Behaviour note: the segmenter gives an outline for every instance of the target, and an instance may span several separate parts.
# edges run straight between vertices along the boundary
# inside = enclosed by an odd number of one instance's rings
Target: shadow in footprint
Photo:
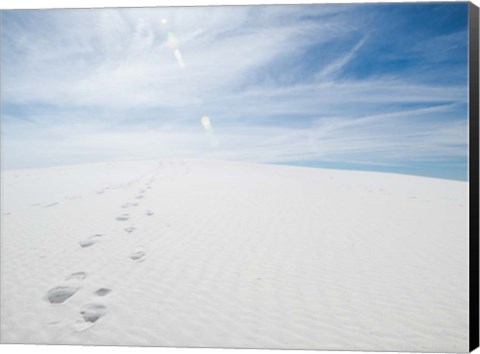
[[[85,306],[80,313],[82,316],[85,322],[95,323],[95,322],[106,314],[106,307],[101,304],[93,303]]]
[[[106,308],[103,304],[92,303],[87,305],[81,310],[80,314],[82,318],[77,320],[73,326],[75,330],[81,332],[91,327],[102,317],[106,314]]]
[[[110,292],[111,294],[111,289],[105,288],[100,288],[98,289],[93,293],[97,296],[103,296],[101,297],[108,295]]]
[[[59,286],[54,288],[53,288],[46,293],[45,299],[52,304],[58,304],[62,303],[72,296],[77,292],[79,288],[66,286]]]
[[[65,280],[78,280],[82,281],[82,280],[86,279],[87,275],[87,273],[83,272],[75,272],[66,277]]]
[[[137,228],[133,227],[129,227],[124,229],[127,233],[131,233]]]
[[[153,212],[149,210],[148,210],[144,213],[148,216],[150,216],[154,215],[154,212]]]
[[[141,250],[138,250],[130,254],[129,258],[133,260],[133,261],[140,262],[144,261],[145,259],[146,254],[145,251]]]
[[[117,219],[115,220],[120,221],[127,221],[129,218],[129,214],[124,214],[115,218]]]
[[[93,245],[99,241],[99,239],[104,235],[100,234],[96,234],[94,235],[89,237],[89,238],[79,241],[79,245],[83,248],[89,247]]]
[[[52,207],[57,205],[60,203],[56,202],[55,203],[51,203],[44,206],[44,208]]]
[[[138,206],[138,203],[132,203],[128,202],[130,203],[126,203],[121,206],[121,208],[126,208]]]
[[[143,195],[139,195],[134,198],[136,199],[143,199],[144,196]]]

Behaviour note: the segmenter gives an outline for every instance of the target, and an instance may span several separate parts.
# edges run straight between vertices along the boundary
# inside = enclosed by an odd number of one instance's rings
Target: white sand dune
[[[163,161],[112,163],[2,172],[1,337],[2,343],[48,343],[220,347],[468,352],[468,183],[400,175],[209,161]]]

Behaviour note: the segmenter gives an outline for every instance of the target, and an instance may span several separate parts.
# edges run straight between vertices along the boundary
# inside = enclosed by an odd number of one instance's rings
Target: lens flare
[[[184,63],[182,55],[180,51],[181,50],[175,49],[174,52],[175,57],[180,67],[183,68],[185,67],[185,63]]]
[[[216,139],[212,125],[209,117],[204,115],[201,119],[201,123],[204,128],[209,140],[211,146],[215,148],[219,146],[218,140]]]
[[[205,116],[201,118],[201,122],[204,128],[207,129],[211,127],[210,120],[208,116]]]
[[[172,48],[176,48],[178,45],[178,43],[173,33],[169,32],[167,34],[167,45]]]

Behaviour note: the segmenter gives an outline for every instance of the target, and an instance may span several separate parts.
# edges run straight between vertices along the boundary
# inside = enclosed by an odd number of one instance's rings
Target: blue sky
[[[310,5],[127,9],[5,11],[2,15],[2,168],[42,167],[68,164],[139,159],[214,159],[403,173],[463,180],[467,179],[468,96],[467,85],[468,3],[418,4]]]

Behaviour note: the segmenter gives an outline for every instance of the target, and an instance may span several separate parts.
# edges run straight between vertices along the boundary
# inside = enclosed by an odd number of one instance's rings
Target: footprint
[[[78,280],[82,281],[82,280],[86,279],[87,275],[87,273],[83,272],[75,272],[66,277],[65,280]]]
[[[1,215],[5,216],[11,215],[11,212],[6,212]]]
[[[46,300],[53,304],[58,304],[62,303],[72,296],[77,292],[79,288],[72,287],[66,286],[59,286],[54,288],[53,288],[47,292],[46,296]]]
[[[95,324],[95,322],[106,314],[106,308],[104,305],[96,303],[91,303],[84,306],[80,313],[82,319],[77,320],[75,324],[73,325],[74,329],[80,332],[85,330],[89,328]]]
[[[126,208],[138,206],[138,203],[125,203],[125,204],[120,207],[122,208]]]
[[[127,227],[129,228],[125,228],[124,230],[129,233],[133,232],[136,228],[134,227]]]
[[[72,195],[70,196],[66,196],[65,199],[68,200],[73,200],[83,198],[79,195]]]
[[[79,245],[83,248],[89,247],[93,245],[99,241],[100,237],[104,236],[100,234],[96,234],[94,235],[89,237],[89,238],[79,241]]]
[[[105,288],[100,288],[98,289],[93,293],[97,296],[104,296],[108,295],[111,291],[111,289]]]
[[[143,199],[144,196],[143,195],[139,195],[134,198],[136,199]]]
[[[148,210],[144,213],[148,216],[150,216],[154,215],[154,212],[153,212],[149,210]]]
[[[35,203],[30,205],[32,207],[40,206],[42,204],[40,203]]]
[[[115,218],[117,219],[115,220],[122,221],[127,221],[129,218],[129,214],[124,214]]]
[[[50,207],[60,204],[57,202],[49,204],[48,204],[43,207],[45,208]]]
[[[146,253],[142,250],[138,250],[132,253],[131,253],[129,257],[134,261],[139,262],[141,262],[145,260],[145,257]]]
[[[85,306],[80,313],[82,316],[85,322],[89,322],[93,323],[106,314],[106,308],[104,305],[96,303],[92,303]]]

